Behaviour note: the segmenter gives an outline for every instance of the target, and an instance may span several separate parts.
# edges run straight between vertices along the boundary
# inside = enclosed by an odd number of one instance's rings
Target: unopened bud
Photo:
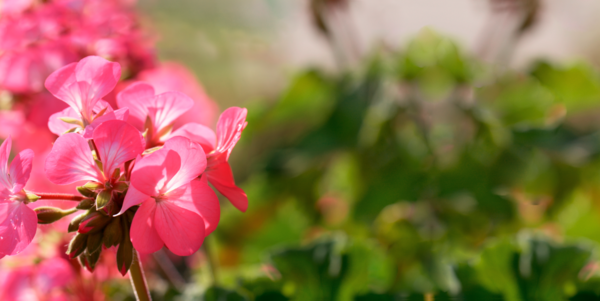
[[[103,234],[103,243],[106,248],[113,246],[117,246],[121,242],[123,234],[123,230],[121,226],[121,217],[117,217],[111,219],[110,223],[105,227]]]
[[[103,190],[97,195],[96,199],[95,204],[96,202],[96,208],[99,210],[103,208],[110,202],[112,193],[110,190]]]
[[[99,251],[89,254],[86,255],[87,264],[86,268],[87,266],[88,271],[93,272],[98,261],[102,252],[100,251]]]
[[[125,230],[118,248],[117,253],[117,264],[119,272],[124,276],[128,271],[133,261],[133,255],[134,249],[130,239],[129,232],[129,227],[125,225],[123,228]]]
[[[37,215],[38,224],[49,224],[55,222],[68,215],[74,213],[76,209],[67,210],[63,210],[59,208],[52,207],[48,207],[44,206],[45,207],[40,207],[33,209]]]
[[[78,232],[84,234],[91,234],[102,230],[110,220],[111,218],[99,212],[92,212],[83,219],[79,224]]]
[[[95,198],[97,194],[93,191],[83,186],[80,186],[76,188],[79,193],[83,196],[90,198]]]
[[[103,235],[104,234],[100,231],[93,234],[89,234],[87,241],[86,247],[86,251],[88,255],[96,252],[98,252],[102,244]]]
[[[71,259],[76,257],[80,255],[85,249],[86,248],[88,235],[79,233],[74,236],[69,245],[67,251],[67,253]]]
[[[70,223],[68,227],[68,231],[69,233],[77,231],[81,222],[90,212],[88,211],[85,212],[75,217]]]

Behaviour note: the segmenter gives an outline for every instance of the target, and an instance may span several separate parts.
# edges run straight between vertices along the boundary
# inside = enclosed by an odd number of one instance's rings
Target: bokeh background
[[[600,41],[600,2],[589,0],[422,0],[338,0],[280,1],[275,0],[171,1],[147,0],[138,2],[147,25],[157,31],[159,58],[178,61],[193,69],[210,96],[222,108],[233,105],[249,108],[248,126],[231,159],[237,183],[249,193],[250,209],[242,214],[227,203],[219,229],[209,238],[197,268],[181,268],[188,285],[183,290],[169,285],[156,286],[155,295],[162,300],[187,300],[201,295],[211,300],[600,300],[600,78],[598,72]]]

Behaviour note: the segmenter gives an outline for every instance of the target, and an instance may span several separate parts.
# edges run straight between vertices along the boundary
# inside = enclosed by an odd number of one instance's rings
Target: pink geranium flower
[[[25,249],[31,242],[36,233],[37,225],[37,217],[34,211],[27,206],[27,197],[23,189],[29,178],[31,170],[33,157],[33,151],[29,149],[24,150],[16,155],[9,167],[8,162],[12,141],[10,136],[0,145],[0,258],[9,255],[14,255],[19,253]]]
[[[174,253],[181,256],[191,255],[199,249],[205,237],[216,228],[220,217],[220,209],[217,196],[208,185],[205,177],[197,179],[206,168],[206,158],[201,146],[184,137],[176,137],[167,141],[162,149],[137,160],[131,175],[131,185],[125,198],[121,213],[134,205],[142,204],[135,214],[131,228],[131,240],[135,249],[142,253],[151,253],[157,251],[165,245]]]
[[[93,133],[92,143],[95,147],[97,157],[102,167],[98,166],[90,149],[90,143],[79,134],[69,133],[62,136],[57,139],[46,161],[45,172],[49,180],[55,184],[63,185],[83,181],[93,181],[98,183],[101,189],[111,189],[119,185],[119,181],[122,172],[114,172],[124,163],[133,159],[144,151],[144,145],[142,136],[134,127],[120,120],[113,120],[102,123]]]
[[[65,110],[52,116],[49,122],[49,126],[51,129],[59,127],[55,124],[57,118],[62,118],[63,121],[72,125],[71,128],[79,128],[84,129],[89,126],[96,127],[103,121],[117,119],[124,120],[127,116],[127,112],[121,111],[113,111],[110,107],[110,114],[104,114],[109,111],[109,107],[107,103],[101,102],[101,98],[105,96],[113,90],[119,79],[121,74],[121,69],[118,63],[110,62],[100,57],[94,56],[90,56],[83,59],[77,63],[73,63],[61,68],[54,72],[46,79],[45,86],[55,97],[65,102],[70,106],[71,110]],[[91,129],[86,136],[91,137]],[[99,103],[102,107],[96,107]]]
[[[219,118],[217,125],[217,130],[216,134],[209,128],[200,124],[190,123],[183,126],[173,133],[172,136],[183,136],[188,138],[201,144],[207,155],[208,164],[205,173],[208,181],[238,209],[243,212],[247,211],[248,204],[248,200],[244,191],[240,188],[236,186],[232,172],[228,160],[230,154],[240,137],[242,132],[247,125],[246,118],[247,112],[246,108],[232,107],[224,111]]]
[[[194,101],[183,93],[172,91],[156,95],[154,88],[150,85],[142,82],[138,82],[131,85],[122,91],[117,96],[117,100],[118,104],[121,109],[129,109],[129,122],[141,131],[146,131],[145,137],[148,147],[160,145],[170,137],[174,121],[194,106]]]

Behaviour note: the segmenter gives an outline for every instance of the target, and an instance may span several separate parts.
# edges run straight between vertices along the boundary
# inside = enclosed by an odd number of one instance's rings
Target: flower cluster
[[[75,208],[65,210],[46,206],[31,209],[27,204],[38,199],[61,199],[66,197],[41,193],[27,193],[23,189],[29,177],[34,153],[30,150],[23,151],[16,156],[8,168],[8,156],[11,145],[10,137],[0,147],[0,221],[0,238],[8,243],[0,243],[0,256],[17,254],[30,243],[36,231],[36,224],[52,223],[78,211],[84,211],[70,221],[68,232],[76,232],[66,253],[72,258],[77,257],[89,270],[93,271],[103,249],[117,247],[117,263],[120,273],[125,274],[132,263],[134,251],[151,254],[164,246],[177,255],[184,256],[192,254],[200,248],[205,237],[215,230],[220,218],[220,207],[218,197],[209,185],[209,182],[238,209],[244,212],[248,205],[246,193],[235,185],[228,158],[246,125],[246,109],[234,107],[227,109],[219,118],[215,132],[205,125],[191,122],[181,125],[175,122],[195,106],[195,102],[184,93],[176,91],[157,93],[153,85],[143,82],[132,83],[116,95],[118,107],[113,108],[104,98],[115,89],[121,77],[121,65],[98,56],[88,56],[78,62],[67,65],[53,72],[45,81],[45,88],[70,107],[51,116],[47,127],[58,136],[43,166],[47,178],[56,185],[84,184],[76,188],[81,195],[69,198],[80,202]]]

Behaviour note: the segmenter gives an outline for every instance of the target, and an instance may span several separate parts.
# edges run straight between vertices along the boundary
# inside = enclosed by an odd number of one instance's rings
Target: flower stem
[[[202,247],[203,247],[208,263],[211,276],[211,277],[213,281],[212,285],[218,285],[218,264],[217,259],[211,249],[210,237],[207,237],[203,243]]]
[[[60,200],[77,201],[77,202],[81,201],[86,198],[85,197],[80,195],[69,194],[63,193],[48,193],[34,192],[30,192],[40,197],[40,199],[53,200]]]
[[[134,249],[134,257],[129,271],[131,284],[134,290],[135,296],[136,296],[136,300],[141,301],[151,301],[151,297],[148,288],[142,266],[139,256],[138,252]]]

